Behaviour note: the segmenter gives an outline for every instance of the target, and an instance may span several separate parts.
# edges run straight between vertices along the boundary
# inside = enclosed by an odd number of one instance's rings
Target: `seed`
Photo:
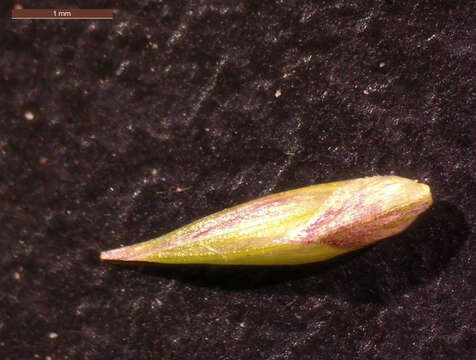
[[[432,204],[432,197],[428,186],[409,179],[396,176],[377,176],[310,186],[267,196],[215,213],[160,237],[138,244],[102,252],[99,258],[106,261],[144,263],[248,265],[291,265],[309,263],[326,260],[350,251],[356,250],[403,231],[423,212]]]

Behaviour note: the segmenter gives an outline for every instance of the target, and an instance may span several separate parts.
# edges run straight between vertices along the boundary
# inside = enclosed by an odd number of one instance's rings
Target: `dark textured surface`
[[[2,268],[0,302],[0,359],[475,359],[475,242],[476,220],[475,92],[474,83],[476,29],[474,1],[296,1],[292,2],[144,1],[137,2],[101,1],[61,2],[66,6],[117,8],[114,21],[5,21],[10,4],[3,2],[0,49],[0,264]],[[332,262],[292,268],[250,268],[181,267],[127,268],[98,263],[99,251],[152,238],[220,209],[269,193],[316,183],[392,172],[430,184],[437,203],[406,232],[368,249]],[[20,1],[25,8],[58,6],[58,1]]]

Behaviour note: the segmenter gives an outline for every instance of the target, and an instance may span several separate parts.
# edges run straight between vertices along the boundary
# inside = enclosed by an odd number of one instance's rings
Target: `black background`
[[[0,41],[0,279],[0,359],[474,359],[475,355],[475,158],[475,2],[467,1],[69,1],[30,1],[17,1],[27,8],[115,8],[114,20],[78,21],[9,20],[12,2],[3,2]],[[430,184],[436,203],[408,231],[365,250],[325,263],[285,268],[255,268],[196,266],[122,267],[98,262],[99,251],[150,239],[216,211],[270,193],[312,184],[379,174],[397,174]]]

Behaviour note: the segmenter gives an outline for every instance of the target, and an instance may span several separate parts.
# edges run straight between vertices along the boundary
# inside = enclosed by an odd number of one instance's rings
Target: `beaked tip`
[[[100,260],[103,261],[119,262],[128,261],[138,261],[132,255],[129,247],[122,247],[120,248],[114,249],[101,252],[100,255]]]

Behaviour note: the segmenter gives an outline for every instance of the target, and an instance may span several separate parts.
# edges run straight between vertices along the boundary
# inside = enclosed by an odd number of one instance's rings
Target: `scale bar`
[[[96,20],[101,19],[113,19],[113,9],[12,9],[12,19],[20,20],[33,19],[60,20],[58,19],[65,20],[94,19]]]

